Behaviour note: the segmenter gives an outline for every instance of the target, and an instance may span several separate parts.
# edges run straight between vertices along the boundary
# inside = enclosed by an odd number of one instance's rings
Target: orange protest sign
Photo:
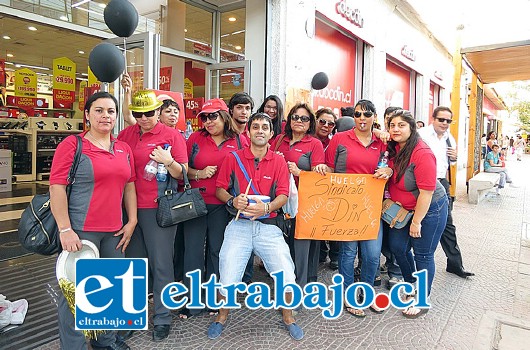
[[[312,172],[301,172],[298,190],[298,213],[296,217],[296,223],[295,238],[300,239],[343,241],[354,241],[375,239],[379,231],[383,194],[386,181],[373,178],[373,174],[347,174],[329,173],[325,176]]]

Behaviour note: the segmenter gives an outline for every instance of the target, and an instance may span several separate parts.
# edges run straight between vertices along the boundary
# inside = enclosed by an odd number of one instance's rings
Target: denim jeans
[[[390,250],[389,243],[389,237],[390,233],[389,232],[390,228],[388,223],[382,221],[383,229],[383,241],[381,251],[386,258],[385,265],[387,268],[387,272],[390,279],[394,277],[398,279],[403,279],[402,273],[394,255]]]
[[[261,258],[267,271],[271,273],[282,271],[284,272],[284,283],[295,283],[294,264],[291,258],[288,246],[283,237],[283,232],[275,225],[264,224],[258,221],[252,221],[244,219],[237,220],[239,221],[232,220],[226,228],[223,242],[220,253],[220,261],[219,265],[220,275],[220,282],[223,286],[241,282],[243,275],[251,254],[253,252]],[[226,296],[226,291],[221,288],[221,293]]]
[[[498,183],[498,188],[504,188],[506,183],[512,183],[512,180],[507,171],[505,167],[491,167],[487,169],[486,168],[485,172],[494,173],[498,173],[500,176],[499,185]]]
[[[402,229],[390,228],[390,233],[389,240],[391,252],[394,254],[399,265],[405,281],[410,283],[414,283],[415,279],[411,274],[417,270],[421,270],[426,269],[428,273],[428,292],[430,296],[430,292],[435,272],[435,267],[434,254],[446,225],[448,210],[448,199],[445,195],[432,200],[428,211],[421,223],[421,238],[412,238],[409,234],[410,223]],[[412,247],[415,254],[409,254]]]
[[[339,261],[339,272],[344,278],[344,287],[345,289],[354,282],[354,263],[359,245],[362,251],[361,260],[362,258],[361,274],[360,278],[361,282],[365,282],[373,286],[376,273],[379,268],[379,263],[380,259],[383,234],[382,233],[382,223],[380,225],[377,239],[371,240],[341,242],[339,252],[338,263]]]

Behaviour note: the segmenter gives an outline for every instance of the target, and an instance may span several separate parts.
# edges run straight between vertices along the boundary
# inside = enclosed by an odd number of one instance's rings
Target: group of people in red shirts
[[[148,257],[154,306],[152,339],[160,342],[169,336],[172,316],[159,297],[164,285],[181,280],[189,287],[186,273],[198,269],[204,272],[205,281],[214,273],[224,286],[252,278],[253,254],[258,254],[269,273],[283,270],[286,283],[296,283],[303,288],[307,283],[316,281],[320,254],[320,242],[294,238],[295,218],[285,218],[281,209],[288,199],[291,174],[296,185],[301,171],[370,174],[387,183],[388,196],[414,212],[412,219],[403,229],[389,228],[388,246],[401,270],[404,280],[413,284],[415,270],[427,269],[429,294],[435,272],[434,253],[446,224],[448,199],[445,189],[436,178],[436,156],[418,134],[414,117],[406,110],[396,109],[384,119],[388,132],[373,129],[377,116],[374,104],[368,100],[360,100],[351,108],[353,116],[338,118],[331,109],[323,108],[316,112],[306,103],[296,103],[284,118],[282,101],[275,95],[268,96],[253,115],[254,102],[247,93],[235,93],[227,104],[221,99],[213,99],[206,102],[198,116],[203,126],[186,139],[176,128],[181,106],[171,100],[158,101],[153,91],[145,90],[130,94],[130,77],[124,76],[122,83],[126,91],[124,118],[128,125],[115,139],[111,134],[116,121],[118,106],[113,95],[102,92],[89,97],[85,107],[85,117],[91,128],[82,134],[83,153],[71,196],[66,195],[67,176],[75,150],[75,136],[68,137],[56,150],[50,178],[52,209],[58,223],[62,249],[75,252],[81,248],[81,239],[91,240],[99,248],[101,257]],[[187,221],[177,227],[161,228],[156,221],[157,197],[164,193],[166,183],[143,176],[145,166],[151,159],[163,165],[171,177],[180,178],[185,170],[193,187],[200,188],[208,210],[208,215]],[[343,275],[345,287],[353,283],[355,277],[354,262],[360,249],[360,281],[373,285],[379,273],[384,224],[375,240],[331,243],[339,252],[329,265]],[[86,349],[83,336],[73,328],[73,319],[65,303],[59,302],[61,344]],[[182,308],[179,316],[184,319],[205,311],[217,315],[206,333],[213,340],[221,335],[226,325],[228,309],[202,310]],[[109,332],[92,343],[93,348],[128,349],[123,339]],[[304,335],[303,329],[295,322],[293,310],[282,309],[282,320],[291,337],[300,341]],[[412,306],[402,311],[405,317],[416,318],[427,311]],[[345,305],[345,310],[356,317],[366,317],[365,311]],[[389,167],[377,168],[378,160],[385,151],[389,156]],[[249,202],[249,195],[268,196],[268,201]],[[384,312],[374,304],[369,308],[376,313]],[[340,128],[341,120],[354,128]],[[222,288],[218,298],[226,298]],[[404,297],[414,298],[414,293]]]

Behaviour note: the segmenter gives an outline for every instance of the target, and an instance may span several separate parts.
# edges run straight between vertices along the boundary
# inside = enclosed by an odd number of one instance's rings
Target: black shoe
[[[330,269],[333,270],[337,270],[338,268],[338,261],[330,261],[329,266]]]
[[[130,347],[124,342],[118,339],[116,339],[115,343],[111,344],[108,346],[104,347],[100,347],[92,345],[92,349],[95,350],[130,350]]]
[[[452,273],[462,278],[465,278],[476,275],[474,273],[464,270],[462,266],[460,269],[447,267],[446,270],[447,272]]]
[[[153,335],[153,341],[157,342],[161,341],[165,339],[169,336],[170,325],[156,325],[154,326]]]
[[[133,330],[120,330],[122,331],[118,331],[116,335],[117,340],[122,341],[122,342],[128,339],[133,335],[135,331]]]

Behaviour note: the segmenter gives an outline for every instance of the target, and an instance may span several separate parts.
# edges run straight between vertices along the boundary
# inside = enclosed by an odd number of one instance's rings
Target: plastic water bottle
[[[158,163],[157,169],[156,178],[158,182],[165,182],[167,181],[168,171],[163,163]],[[165,150],[168,150],[170,148],[169,144],[165,144],[164,147]]]
[[[377,166],[378,170],[379,168],[383,168],[388,167],[388,158],[389,152],[387,151],[385,151],[381,156],[378,162]]]
[[[184,133],[184,136],[186,140],[190,137],[193,132],[193,127],[192,129],[191,121],[187,121],[186,123],[187,123],[186,129]]]
[[[145,180],[151,181],[156,177],[158,168],[158,163],[154,160],[151,159],[146,165],[144,169],[144,173],[143,176]]]

